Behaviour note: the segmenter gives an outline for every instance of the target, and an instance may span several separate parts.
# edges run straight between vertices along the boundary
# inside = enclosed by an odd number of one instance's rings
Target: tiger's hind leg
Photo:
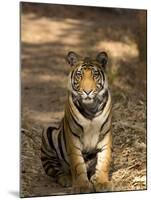
[[[41,159],[44,170],[47,175],[55,178],[56,182],[58,182],[61,186],[66,187],[68,187],[72,185],[72,180],[71,176],[69,172],[64,172],[61,164],[57,155],[56,150],[54,146],[52,134],[53,134],[54,127],[48,127],[48,129],[47,130],[43,132],[42,137],[41,154]]]
[[[41,153],[41,160],[43,168],[46,174],[49,176],[55,177],[60,168],[60,163],[59,163],[57,155],[53,145],[52,138],[52,133],[55,128],[52,127],[48,127],[47,130],[44,130],[42,136]]]

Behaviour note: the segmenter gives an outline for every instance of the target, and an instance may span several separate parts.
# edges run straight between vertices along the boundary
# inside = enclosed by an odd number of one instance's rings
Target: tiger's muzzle
[[[83,90],[81,96],[82,103],[87,104],[91,104],[95,101],[94,100],[95,95],[93,90],[85,90],[87,91]]]

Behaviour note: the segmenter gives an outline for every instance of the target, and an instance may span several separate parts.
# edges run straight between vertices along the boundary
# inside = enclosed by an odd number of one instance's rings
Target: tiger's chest
[[[86,152],[90,152],[93,150],[95,150],[100,139],[101,138],[103,137],[102,126],[103,128],[104,123],[106,123],[107,119],[108,118],[111,106],[111,101],[110,94],[107,102],[106,105],[103,110],[100,114],[101,115],[97,116],[91,120],[83,116],[76,107],[73,102],[71,96],[70,96],[69,100],[73,109],[74,116],[76,117],[77,124],[78,124],[82,127],[83,131],[80,132],[80,138],[82,146],[82,151]]]
[[[99,140],[100,131],[101,127],[101,118],[99,118],[92,120],[93,121],[88,120],[83,123],[83,133],[81,139],[82,146],[83,150],[84,151],[88,152],[96,148],[97,144]]]

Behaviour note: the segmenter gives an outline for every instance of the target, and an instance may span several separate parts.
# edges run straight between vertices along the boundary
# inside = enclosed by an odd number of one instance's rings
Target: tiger
[[[58,126],[51,127],[51,126],[45,129],[42,135],[41,156],[42,165],[47,175],[55,178],[58,183],[64,187],[72,187],[74,191],[78,193],[107,191],[111,187],[109,176],[110,165],[112,158],[112,107],[110,90],[109,90],[106,72],[106,66],[108,62],[108,56],[106,52],[99,52],[95,58],[87,57],[82,57],[73,51],[69,51],[66,57],[66,60],[71,69],[68,77],[67,90],[67,99],[65,104],[64,115]]]

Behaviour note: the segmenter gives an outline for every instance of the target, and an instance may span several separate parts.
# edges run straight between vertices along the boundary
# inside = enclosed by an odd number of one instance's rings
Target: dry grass
[[[40,157],[41,134],[43,127],[58,122],[63,115],[64,104],[66,99],[66,92],[67,76],[70,69],[66,64],[64,58],[68,51],[73,50],[84,55],[95,55],[97,51],[104,50],[108,52],[110,60],[109,59],[108,73],[110,86],[112,94],[113,106],[113,162],[111,168],[111,178],[113,185],[113,191],[138,190],[146,189],[146,82],[145,63],[139,60],[139,53],[136,41],[136,36],[138,28],[136,18],[130,13],[123,14],[119,13],[109,12],[105,10],[94,9],[91,13],[89,9],[71,9],[59,8],[59,13],[54,9],[47,6],[38,6],[35,8],[26,4],[22,13],[22,38],[22,74],[22,123],[21,146],[21,197],[36,196],[40,196],[71,193],[71,188],[62,188],[50,178],[46,176],[42,168]]]

